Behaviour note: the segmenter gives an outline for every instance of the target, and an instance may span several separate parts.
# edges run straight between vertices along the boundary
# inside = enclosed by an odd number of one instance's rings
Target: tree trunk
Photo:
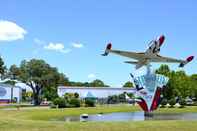
[[[32,86],[34,85],[30,82],[30,85],[28,82],[27,86],[28,84],[31,88],[33,92],[33,101],[35,106],[36,106],[40,105],[41,101],[40,96],[41,87],[40,89],[36,84],[36,86]]]
[[[40,105],[41,101],[39,97],[39,94],[38,93],[34,93],[33,95],[34,105],[36,106]]]
[[[34,88],[33,93],[33,98],[35,107],[36,106],[40,105],[41,101],[40,96],[40,90],[39,90],[36,88]]]

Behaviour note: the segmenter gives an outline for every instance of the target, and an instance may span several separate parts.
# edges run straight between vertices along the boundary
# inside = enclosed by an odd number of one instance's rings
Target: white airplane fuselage
[[[136,65],[136,69],[137,69],[143,66],[144,65],[148,65],[151,61],[151,59],[157,56],[160,52],[160,48],[163,43],[165,39],[166,38],[162,35],[163,36],[160,36],[158,40],[152,40],[149,45],[148,49],[146,50],[144,54],[145,56],[145,58],[140,59],[136,59],[138,60],[135,65]]]

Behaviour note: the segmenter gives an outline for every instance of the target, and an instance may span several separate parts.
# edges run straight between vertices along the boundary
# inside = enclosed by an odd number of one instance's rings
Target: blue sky
[[[162,55],[185,59],[189,55],[197,56],[197,2],[193,0],[182,1],[178,0],[167,0],[163,1],[153,0],[138,0],[134,1],[128,0],[80,0],[47,0],[43,1],[39,0],[22,0],[18,1],[14,0],[1,1],[0,8],[0,22],[4,23],[8,28],[14,26],[13,23],[19,28],[10,28],[16,31],[11,31],[13,38],[0,41],[0,53],[7,65],[18,64],[24,59],[28,60],[34,58],[43,59],[50,64],[58,68],[60,72],[64,73],[73,81],[91,81],[97,78],[103,80],[107,84],[113,86],[118,86],[129,80],[129,73],[135,71],[134,66],[122,63],[128,58],[111,55],[104,57],[100,55],[108,42],[112,42],[114,49],[137,51],[144,51],[147,47],[148,42],[153,39],[162,34],[166,36],[165,44],[163,46],[160,54]],[[197,64],[195,60],[183,69],[189,74],[197,73]],[[179,70],[176,64],[170,64],[170,67],[175,70]],[[160,66],[158,64],[153,64],[154,69]],[[2,34],[0,30],[0,39]]]

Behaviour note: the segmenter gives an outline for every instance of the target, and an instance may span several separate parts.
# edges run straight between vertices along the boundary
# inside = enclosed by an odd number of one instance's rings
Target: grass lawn
[[[169,121],[151,121],[135,122],[131,121],[127,122],[73,122],[53,121],[50,120],[54,119],[59,119],[67,115],[79,115],[83,113],[87,113],[89,114],[94,113],[125,112],[139,111],[140,107],[136,107],[124,105],[117,106],[104,106],[92,108],[80,108],[58,109],[38,109],[40,108],[32,109],[9,110],[0,110],[0,131],[128,131],[158,131],[197,131],[197,121],[175,121],[177,120]],[[175,108],[166,108],[157,110],[156,113],[163,112],[161,113],[170,112],[197,112],[197,107],[188,107],[183,109]]]

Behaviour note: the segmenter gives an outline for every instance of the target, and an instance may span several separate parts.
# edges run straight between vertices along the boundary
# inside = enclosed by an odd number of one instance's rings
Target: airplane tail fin
[[[131,64],[135,65],[135,69],[138,69],[142,67],[144,65],[142,64],[137,63],[139,62],[133,61],[125,61],[125,63]]]
[[[105,50],[104,54],[101,55],[103,56],[107,56],[107,54],[108,56],[110,49],[111,51],[112,45],[111,43],[108,43]]]
[[[138,64],[138,62],[132,61],[125,61],[125,63],[137,65],[135,64]]]
[[[179,67],[183,67],[194,59],[194,56],[189,56],[185,61],[180,63]]]

